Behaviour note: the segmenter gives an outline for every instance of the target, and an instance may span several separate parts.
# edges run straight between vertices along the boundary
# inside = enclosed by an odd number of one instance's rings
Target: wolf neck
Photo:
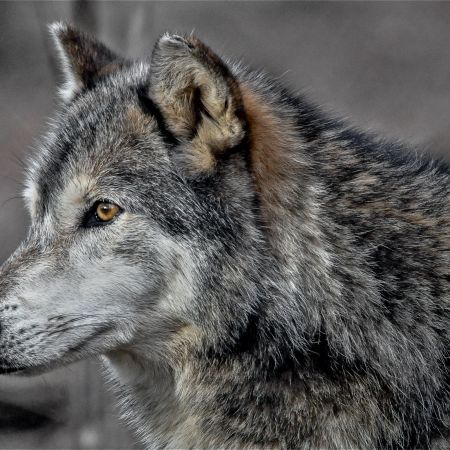
[[[324,287],[333,290],[334,283],[332,277],[331,252],[322,228],[323,220],[320,199],[323,189],[313,170],[313,164],[310,160],[310,149],[314,142],[310,137],[318,132],[312,124],[302,124],[302,116],[309,120],[308,115],[313,114],[306,106],[302,112],[298,108],[303,106],[294,99],[286,99],[284,94],[272,89],[263,93],[259,87],[243,83],[241,90],[249,125],[250,141],[250,163],[254,184],[260,203],[260,214],[266,230],[266,235],[276,266],[277,277],[282,286],[281,301],[277,298],[271,305],[272,310],[268,311],[291,336],[296,336],[298,342],[291,343],[296,347],[308,336],[316,335],[320,327],[320,310],[319,299],[327,297],[331,292],[323,292]],[[295,328],[291,329],[293,323]]]
[[[227,442],[227,446],[243,447],[247,443],[256,442],[251,427],[244,427],[246,412],[257,420],[261,419],[261,429],[265,428],[263,416],[254,397],[257,389],[262,398],[269,395],[276,383],[283,383],[277,375],[273,377],[274,370],[291,380],[296,378],[299,364],[313,364],[306,355],[311,348],[311,342],[320,336],[321,314],[320,302],[330,296],[329,290],[336,289],[333,281],[330,252],[320,226],[320,185],[316,180],[308,160],[308,142],[303,139],[295,118],[298,113],[289,106],[284,108],[275,99],[273,104],[265,103],[260,93],[248,84],[241,87],[250,135],[249,162],[259,205],[260,220],[263,224],[266,254],[252,260],[249,267],[236,271],[243,274],[247,270],[258,279],[255,285],[260,299],[252,313],[247,313],[247,326],[241,329],[241,336],[232,336],[223,347],[203,343],[202,348],[188,349],[177,378],[179,400],[190,413],[190,423],[199,434],[202,429],[201,442],[208,447],[223,447],[224,442],[214,440],[225,427],[237,440]],[[236,300],[236,325],[245,313],[238,306],[246,302],[251,289],[248,283],[242,286],[241,299]],[[271,413],[283,415],[284,404],[279,398],[280,404],[274,404]],[[239,294],[239,290],[233,291],[224,286],[222,292]],[[229,283],[234,277],[223,275],[224,283]],[[327,352],[327,348],[317,347],[313,350]],[[250,253],[253,249],[240,249]]]

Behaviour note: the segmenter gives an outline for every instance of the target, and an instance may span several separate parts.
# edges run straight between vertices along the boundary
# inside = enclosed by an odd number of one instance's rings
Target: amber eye
[[[113,203],[106,201],[100,201],[95,203],[92,207],[86,214],[83,221],[83,226],[87,228],[105,225],[113,221],[123,210],[117,205]]]
[[[96,215],[100,221],[104,222],[108,222],[115,218],[119,212],[120,210],[118,206],[114,204],[101,202],[97,206],[96,211]]]

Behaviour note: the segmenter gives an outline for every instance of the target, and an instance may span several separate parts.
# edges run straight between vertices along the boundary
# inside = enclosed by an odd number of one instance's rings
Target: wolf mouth
[[[14,374],[17,373],[21,372],[27,369],[26,367],[18,367],[16,368],[12,367],[8,367],[0,366],[0,375]]]
[[[9,367],[5,365],[0,365],[0,375],[9,375],[13,374],[28,375],[33,375],[38,374],[42,372],[46,372],[56,365],[57,365],[59,361],[69,354],[76,354],[85,347],[88,343],[104,333],[111,330],[113,327],[109,325],[106,325],[99,328],[94,332],[90,335],[83,339],[78,343],[74,346],[69,348],[63,355],[58,357],[55,361],[51,361],[45,364],[40,364],[34,365],[13,367]]]
[[[90,335],[80,341],[77,345],[73,346],[68,349],[67,353],[73,353],[78,352],[78,351],[83,349],[83,347],[91,341],[103,334],[113,329],[113,326],[109,325],[104,325],[99,328],[94,332]]]

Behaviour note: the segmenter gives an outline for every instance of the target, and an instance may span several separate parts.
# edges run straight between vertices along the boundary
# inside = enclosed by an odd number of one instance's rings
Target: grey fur
[[[59,23],[52,29],[65,63],[66,77],[62,106],[28,171],[26,197],[32,220],[28,238],[0,270],[0,361],[4,371],[41,372],[92,355],[103,355],[105,370],[120,398],[124,416],[148,448],[181,448],[416,449],[450,449],[449,355],[450,280],[450,181],[448,167],[413,151],[354,130],[342,122],[328,119],[303,99],[293,96],[267,76],[222,61],[196,38],[165,35],[156,43],[152,63],[124,61],[90,37]],[[96,201],[108,199],[124,210],[111,224],[93,228],[83,227],[83,219]]]

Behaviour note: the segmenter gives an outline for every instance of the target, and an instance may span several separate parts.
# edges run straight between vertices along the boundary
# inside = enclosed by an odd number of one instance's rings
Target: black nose
[[[0,365],[0,375],[3,375],[12,374],[20,371],[22,369],[14,368],[4,367],[3,365]],[[1,361],[0,363],[1,364]]]

